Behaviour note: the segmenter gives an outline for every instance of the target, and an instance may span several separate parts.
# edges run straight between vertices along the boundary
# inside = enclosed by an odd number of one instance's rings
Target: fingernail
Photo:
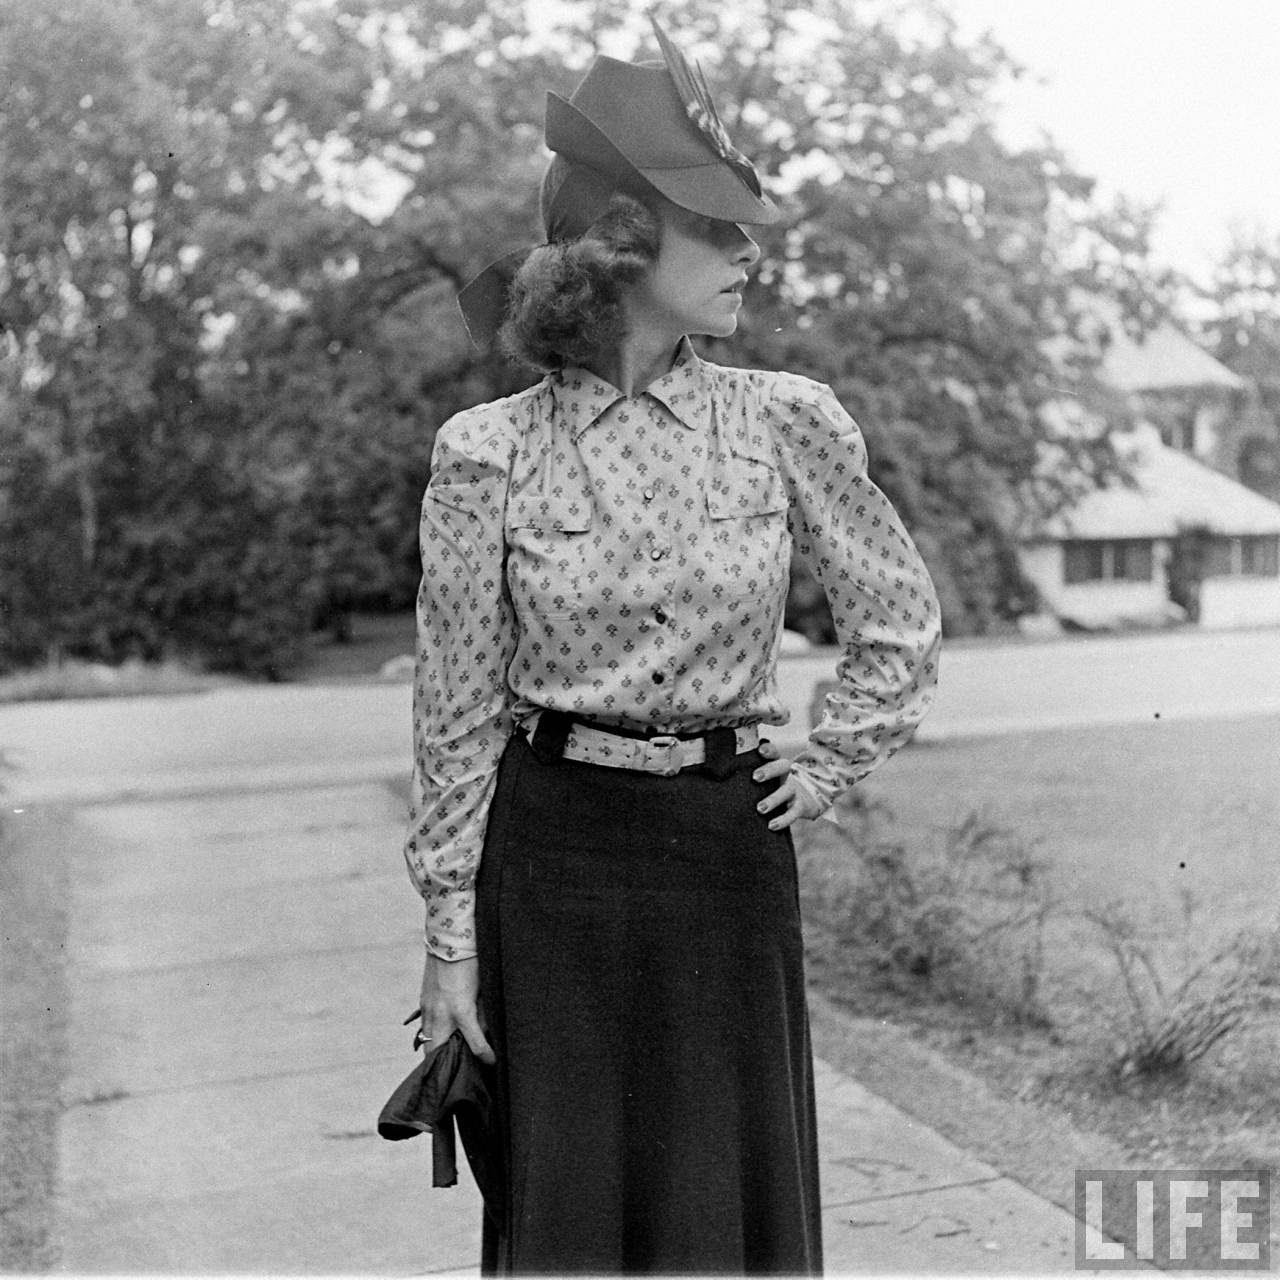
[[[757,770],[752,776],[754,781],[759,782],[764,780],[763,774]]]
[[[764,801],[760,801],[757,806],[758,812],[763,813],[767,811],[767,803]]]

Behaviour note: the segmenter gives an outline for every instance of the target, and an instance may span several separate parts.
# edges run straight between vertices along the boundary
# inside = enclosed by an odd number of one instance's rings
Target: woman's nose
[[[735,224],[736,230],[740,239],[735,246],[734,260],[748,267],[754,264],[760,258],[760,250],[758,245],[746,230],[740,224]]]

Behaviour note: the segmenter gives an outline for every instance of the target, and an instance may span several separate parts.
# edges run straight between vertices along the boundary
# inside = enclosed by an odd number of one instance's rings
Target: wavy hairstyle
[[[594,354],[617,343],[626,331],[623,298],[626,287],[638,281],[657,258],[661,234],[659,215],[633,196],[615,192],[605,212],[577,238],[543,245],[533,249],[511,283],[505,320],[498,334],[502,347],[512,358],[546,371],[589,361]]]

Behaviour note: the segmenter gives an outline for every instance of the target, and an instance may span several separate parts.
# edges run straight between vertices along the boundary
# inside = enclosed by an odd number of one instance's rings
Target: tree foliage
[[[415,515],[436,427],[458,407],[516,389],[530,376],[468,346],[452,301],[457,288],[491,257],[534,240],[544,89],[568,92],[595,53],[654,56],[638,0],[580,0],[562,7],[556,28],[531,29],[525,4],[508,0],[0,0],[0,665],[65,651],[105,657],[191,651],[220,666],[281,675],[317,623],[360,605],[406,605],[416,584]],[[762,239],[764,254],[739,336],[709,347],[712,358],[798,370],[831,383],[865,427],[877,478],[902,510],[938,580],[950,630],[982,630],[1029,607],[1011,544],[1011,512],[1047,432],[1042,406],[1058,397],[1097,398],[1089,363],[1047,354],[1079,324],[1071,302],[1082,285],[1142,309],[1154,295],[1141,217],[1102,205],[1051,144],[1016,150],[999,139],[992,111],[996,86],[1016,69],[991,42],[965,43],[930,0],[890,10],[870,0],[817,0],[802,12],[767,0],[709,11],[659,13],[705,61],[736,138],[774,180],[785,218]],[[1093,442],[1062,442],[1065,476],[1085,475],[1106,460]]]
[[[1235,235],[1216,271],[1211,294],[1215,307],[1208,334],[1216,355],[1227,367],[1247,380],[1250,390],[1245,408],[1239,462],[1242,481],[1280,502],[1280,236],[1269,236],[1260,230],[1240,231]]]

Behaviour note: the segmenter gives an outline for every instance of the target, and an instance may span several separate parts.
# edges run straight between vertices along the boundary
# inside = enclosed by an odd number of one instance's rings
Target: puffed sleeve
[[[414,761],[409,832],[404,851],[409,871],[426,904],[425,946],[434,954],[450,961],[475,955],[474,888],[498,764],[512,727],[507,673],[516,644],[515,620],[504,572],[504,514],[512,451],[511,441],[496,425],[488,405],[448,420],[436,436],[431,479],[422,502],[420,536],[422,575],[417,602],[417,644],[413,707]]]
[[[858,427],[827,386],[797,376],[780,375],[767,409],[789,498],[792,534],[798,553],[825,590],[842,652],[837,667],[838,687],[826,696],[821,717],[795,764],[801,780],[824,807],[882,763],[909,739],[930,706],[937,678],[941,628],[939,603],[925,565],[890,502],[868,477],[866,448]]]

